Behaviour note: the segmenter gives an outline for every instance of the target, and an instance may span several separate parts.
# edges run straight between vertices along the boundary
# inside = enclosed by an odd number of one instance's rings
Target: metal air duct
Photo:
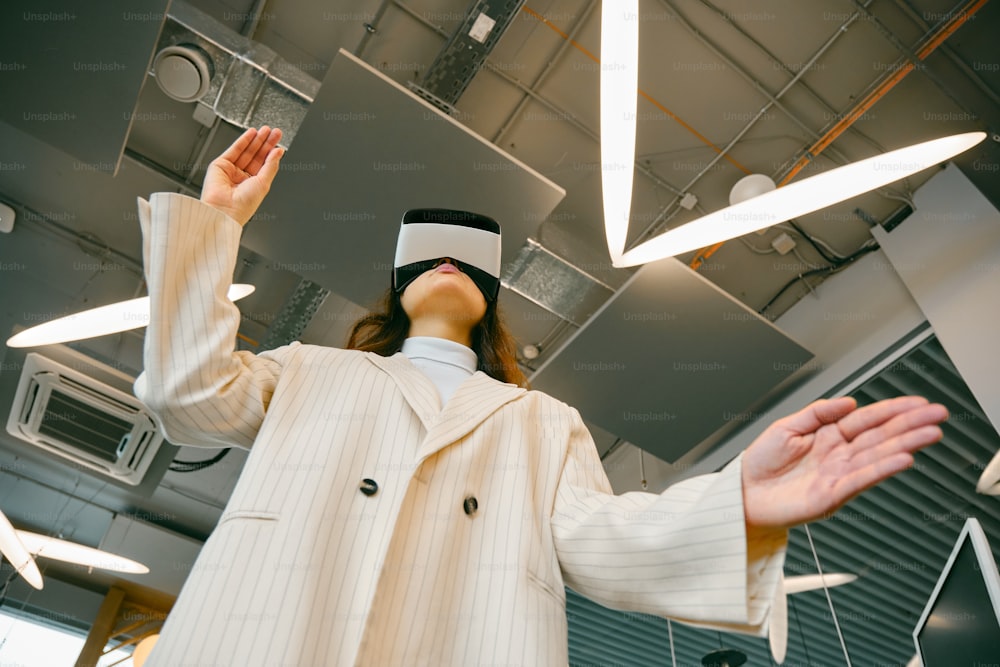
[[[183,98],[172,95],[176,99],[197,100],[195,118],[206,125],[211,125],[215,116],[240,127],[267,125],[281,127],[284,134],[282,143],[287,146],[291,143],[320,86],[320,82],[281,58],[271,49],[235,32],[203,12],[183,2],[175,1],[171,6],[158,43],[155,63],[180,65],[185,78],[179,83],[189,88]],[[153,76],[178,75],[178,68],[168,69],[154,68]],[[203,58],[188,58],[189,66],[177,61],[192,53]],[[171,82],[157,82],[162,86]]]

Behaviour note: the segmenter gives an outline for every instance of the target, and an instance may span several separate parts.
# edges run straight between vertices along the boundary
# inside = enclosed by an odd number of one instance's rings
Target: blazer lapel
[[[509,384],[502,383],[492,378],[481,371],[477,371],[462,383],[440,413],[431,422],[427,436],[416,452],[418,461],[425,459],[468,434],[490,415],[505,404],[518,398],[526,393],[525,389]]]
[[[414,366],[404,354],[398,353],[390,357],[384,357],[375,353],[367,353],[367,358],[378,367],[392,377],[406,401],[424,426],[425,431],[430,431],[436,423],[441,409],[439,394],[432,381]]]

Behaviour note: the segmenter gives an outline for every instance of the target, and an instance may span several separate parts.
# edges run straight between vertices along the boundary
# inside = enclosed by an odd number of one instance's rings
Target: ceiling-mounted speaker
[[[199,100],[208,91],[213,73],[212,59],[201,49],[193,45],[179,44],[166,47],[157,53],[153,65],[153,73],[157,83],[162,91],[171,98],[183,102],[193,102]]]

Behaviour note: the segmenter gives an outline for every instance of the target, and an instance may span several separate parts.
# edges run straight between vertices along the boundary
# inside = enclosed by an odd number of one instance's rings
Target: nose
[[[435,268],[443,263],[448,263],[454,266],[458,266],[456,261],[449,257],[443,257],[436,261],[433,267]]]

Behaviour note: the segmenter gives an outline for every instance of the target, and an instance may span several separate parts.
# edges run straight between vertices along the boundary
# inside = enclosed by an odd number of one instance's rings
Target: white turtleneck
[[[478,360],[472,349],[456,342],[442,338],[418,336],[407,338],[400,350],[412,363],[432,381],[439,392],[442,408],[454,393],[460,384],[476,371]]]

